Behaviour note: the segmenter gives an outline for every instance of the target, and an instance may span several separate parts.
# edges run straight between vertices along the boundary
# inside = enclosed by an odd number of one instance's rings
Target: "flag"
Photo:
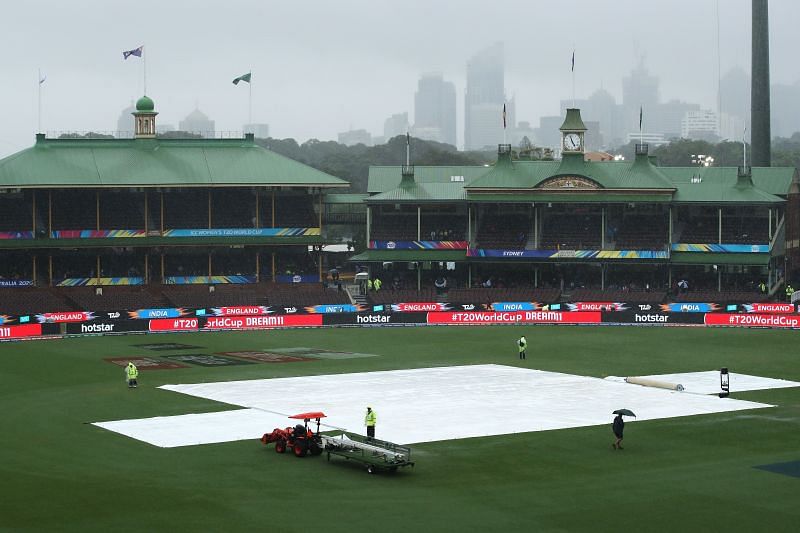
[[[408,131],[407,134],[407,146],[410,146],[410,135]]]
[[[46,79],[46,75],[41,75],[40,73],[39,81],[39,85],[40,85],[44,83]]]
[[[571,62],[571,71],[574,72],[575,60],[575,51],[573,50]]]
[[[640,106],[639,125],[640,132],[642,130],[643,116],[643,108],[644,107]]]
[[[504,103],[502,115],[503,119],[503,127],[505,130],[507,125],[506,116],[506,104]]]
[[[123,59],[126,60],[131,56],[141,57],[143,52],[143,45],[139,47],[128,51],[123,51]]]
[[[239,82],[243,81],[249,83],[251,83],[251,72],[249,72],[245,74],[234,79],[232,82],[234,85],[238,85]]]

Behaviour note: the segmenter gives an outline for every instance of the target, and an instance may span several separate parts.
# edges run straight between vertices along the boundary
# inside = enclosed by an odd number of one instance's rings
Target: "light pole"
[[[712,166],[715,160],[714,160],[713,156],[709,155],[701,154],[691,154],[691,163],[703,167],[707,167]]]

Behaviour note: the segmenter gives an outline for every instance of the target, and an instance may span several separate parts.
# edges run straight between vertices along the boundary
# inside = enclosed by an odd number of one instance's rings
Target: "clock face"
[[[581,139],[579,134],[575,133],[570,133],[564,136],[564,146],[565,150],[575,151],[580,149],[581,145]]]

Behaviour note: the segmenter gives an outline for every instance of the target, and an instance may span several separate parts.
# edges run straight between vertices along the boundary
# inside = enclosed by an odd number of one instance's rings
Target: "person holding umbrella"
[[[624,422],[623,415],[632,416],[636,417],[633,412],[627,409],[620,409],[611,413],[617,415],[614,419],[612,426],[612,430],[616,438],[615,442],[611,444],[613,449],[624,449],[621,445],[623,438]]]

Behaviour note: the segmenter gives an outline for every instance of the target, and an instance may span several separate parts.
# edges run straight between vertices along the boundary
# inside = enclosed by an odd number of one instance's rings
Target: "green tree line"
[[[742,143],[726,141],[718,143],[711,143],[703,140],[675,139],[669,143],[655,148],[649,153],[656,156],[659,164],[663,166],[695,166],[698,154],[714,157],[714,166],[734,167],[743,165],[744,156]],[[772,166],[788,166],[800,168],[800,132],[794,134],[789,138],[776,137],[772,143]],[[634,158],[636,142],[632,142],[616,149],[613,153],[622,155],[628,160]],[[746,144],[748,166],[751,159],[750,144]]]
[[[385,144],[369,147],[362,144],[346,146],[333,141],[320,141],[314,138],[299,145],[295,139],[256,139],[256,143],[270,150],[350,182],[351,192],[366,193],[369,167],[375,165],[404,165],[406,160],[406,136],[398,136],[391,139]],[[460,165],[467,166],[488,164],[494,162],[496,155],[482,152],[461,152],[451,145],[411,137],[410,148],[410,161],[412,165],[425,166],[435,166]]]

